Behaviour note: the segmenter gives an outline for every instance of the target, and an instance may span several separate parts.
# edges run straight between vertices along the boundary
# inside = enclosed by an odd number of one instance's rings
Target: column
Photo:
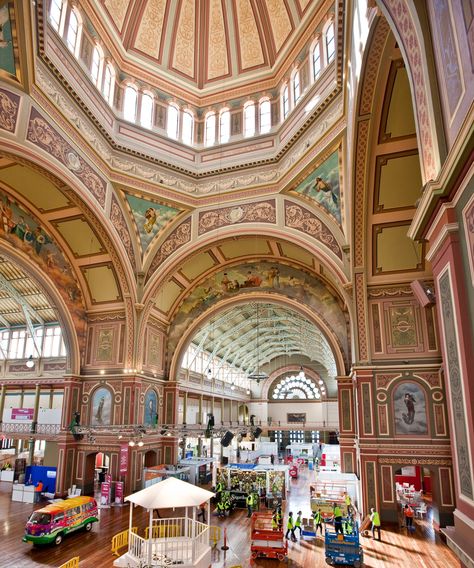
[[[6,389],[7,391],[6,385],[2,385],[1,389],[0,398],[0,424],[2,423],[3,419],[4,405],[5,407]]]
[[[184,391],[183,394],[183,424],[186,424],[187,422],[187,401],[188,395],[187,391]]]
[[[352,377],[346,376],[338,376],[336,378],[338,389],[339,430],[340,436],[341,471],[345,473],[357,473],[357,467],[356,444],[355,438],[356,434],[356,428],[354,410],[354,398]]]
[[[35,396],[34,409],[33,420],[31,424],[30,430],[31,434],[35,434],[37,424],[39,408],[40,392],[40,385],[36,383],[35,390]],[[34,459],[34,452],[35,440],[31,437],[28,443],[29,444],[28,448],[29,452],[28,459],[28,464],[32,466]]]

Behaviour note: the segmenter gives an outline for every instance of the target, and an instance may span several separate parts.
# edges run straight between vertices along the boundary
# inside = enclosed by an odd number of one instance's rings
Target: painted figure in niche
[[[149,390],[146,395],[144,409],[144,424],[153,426],[157,424],[158,420],[157,405],[157,393],[153,390]]]
[[[13,76],[16,70],[15,65],[13,41],[12,28],[12,23],[10,17],[8,2],[0,2],[0,68]]]
[[[403,414],[403,419],[406,424],[413,424],[415,416],[415,405],[416,401],[412,394],[406,393],[404,398],[404,402],[406,406],[407,410],[407,414]]]
[[[157,215],[156,210],[151,207],[145,211],[145,215],[146,221],[144,225],[144,230],[145,228],[146,233],[150,233],[157,220]]]
[[[395,433],[401,435],[426,435],[428,432],[428,427],[426,401],[423,389],[418,383],[412,382],[402,382],[393,390],[393,405],[394,411]]]
[[[1,225],[5,233],[10,233],[16,224],[13,220],[13,212],[11,206],[10,199],[6,198],[4,203],[2,203],[0,212],[1,218]]]
[[[331,200],[337,207],[338,203],[338,199],[337,195],[331,186],[325,181],[320,177],[316,177],[314,188],[318,193],[322,191],[326,200]]]
[[[92,402],[91,425],[110,425],[111,423],[112,397],[110,391],[106,388],[102,387],[95,390]]]

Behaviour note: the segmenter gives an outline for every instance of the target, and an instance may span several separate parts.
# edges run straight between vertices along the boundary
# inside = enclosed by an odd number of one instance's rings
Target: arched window
[[[111,63],[107,63],[104,74],[104,80],[102,89],[102,93],[106,101],[111,105],[112,105],[113,98],[115,85],[115,71]]]
[[[179,116],[179,108],[173,104],[168,105],[167,120],[167,133],[170,138],[176,139],[178,138]]]
[[[80,45],[81,27],[81,22],[80,17],[77,11],[73,8],[70,13],[69,17],[69,21],[67,31],[66,42],[68,47],[73,54],[78,58]]]
[[[215,142],[215,134],[216,120],[216,116],[214,112],[207,114],[205,119],[205,123],[204,142],[205,146],[212,146]]]
[[[319,380],[319,384],[316,384],[314,380],[309,378],[304,375],[304,371],[298,374],[284,377],[272,389],[270,398],[278,400],[293,399],[306,399],[319,400],[325,395],[326,391],[323,380]]]
[[[293,98],[294,104],[296,104],[300,97],[301,93],[300,78],[300,74],[298,69],[294,74],[293,79]]]
[[[138,96],[136,88],[130,85],[128,85],[125,89],[123,109],[123,115],[125,120],[132,122],[136,122],[137,104],[137,100]]]
[[[334,24],[332,21],[326,31],[326,50],[327,62],[330,63],[334,59],[335,55],[335,39]]]
[[[321,70],[321,50],[319,40],[314,46],[312,52],[312,72],[313,80],[315,80],[319,77]]]
[[[153,96],[149,93],[143,93],[141,100],[140,119],[140,123],[143,127],[148,128],[152,128],[153,122]]]
[[[255,135],[255,104],[252,102],[247,102],[244,107],[244,137],[249,137]]]
[[[93,51],[91,69],[91,76],[93,81],[96,86],[100,85],[101,81],[101,76],[103,64],[103,54],[102,50],[100,46],[96,45]]]
[[[64,0],[51,0],[49,16],[50,22],[52,26],[56,31],[60,33],[63,18],[63,14]]]
[[[282,92],[282,109],[283,119],[286,119],[289,113],[289,90],[288,85],[285,85]]]
[[[194,126],[194,117],[193,113],[189,110],[184,110],[182,117],[182,141],[186,144],[191,145],[193,144]]]
[[[230,137],[230,113],[228,109],[224,109],[220,112],[219,119],[219,139],[220,143],[225,143],[229,141]]]
[[[260,129],[260,133],[268,133],[271,129],[271,104],[269,99],[261,99],[259,107]]]

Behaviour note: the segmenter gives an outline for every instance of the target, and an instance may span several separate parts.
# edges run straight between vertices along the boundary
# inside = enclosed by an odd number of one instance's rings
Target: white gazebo
[[[115,567],[136,567],[145,565],[150,568],[155,567],[161,567],[178,564],[183,568],[193,567],[208,568],[211,564],[211,549],[209,541],[210,500],[215,494],[175,478],[169,478],[128,496],[124,500],[130,502],[130,515],[128,541],[128,551],[114,562]],[[133,508],[138,505],[149,511],[149,523],[144,538],[133,532]],[[185,516],[173,518],[153,518],[153,509],[185,508]],[[203,523],[196,520],[196,509],[203,503],[207,503],[207,523]]]

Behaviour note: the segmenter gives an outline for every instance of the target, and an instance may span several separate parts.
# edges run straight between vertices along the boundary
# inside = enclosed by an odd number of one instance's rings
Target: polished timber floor
[[[80,568],[108,568],[113,566],[114,557],[111,552],[111,537],[128,526],[129,507],[114,507],[102,510],[100,523],[96,524],[91,533],[75,533],[65,538],[59,548],[54,545],[36,548],[21,541],[25,521],[33,509],[33,505],[11,502],[11,484],[1,482],[0,487],[0,534],[2,538],[0,557],[0,568],[22,568],[57,567],[74,556],[80,555]],[[382,528],[382,542],[374,541],[370,538],[361,538],[364,551],[364,566],[374,568],[396,567],[411,568],[456,568],[460,566],[456,557],[440,539],[432,528],[430,522],[416,520],[416,533],[407,535],[405,530],[394,526]],[[295,543],[289,543],[289,561],[284,563],[267,559],[250,562],[250,521],[243,510],[237,510],[232,516],[222,521],[213,516],[211,524],[227,527],[227,534],[229,550],[224,553],[221,549],[222,542],[214,549],[212,567],[229,568],[236,565],[262,567],[290,566],[294,568],[317,568],[326,566],[323,540],[300,540]],[[309,482],[314,480],[314,472],[303,471],[298,480],[292,480],[288,512],[302,510],[304,516],[309,514]],[[133,515],[142,532],[146,522],[146,516],[137,508]],[[172,516],[171,511],[160,510],[161,517]]]

